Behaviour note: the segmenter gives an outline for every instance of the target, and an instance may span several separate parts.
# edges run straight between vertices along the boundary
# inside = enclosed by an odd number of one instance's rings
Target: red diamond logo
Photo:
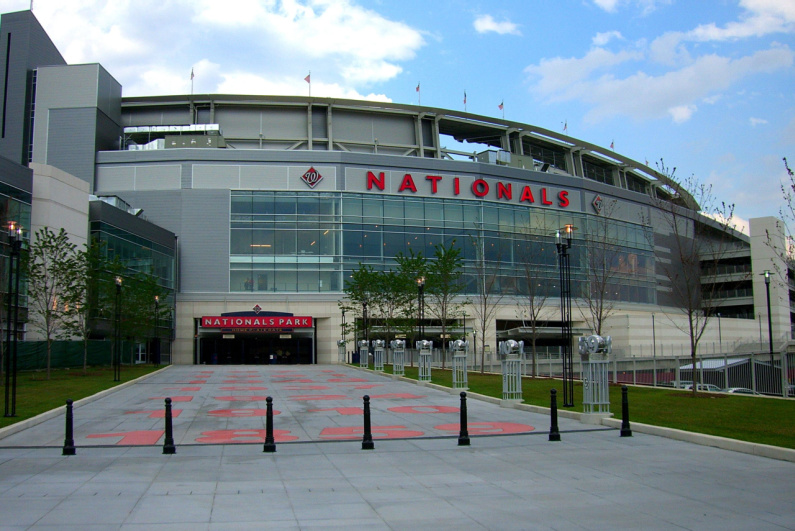
[[[253,307],[253,310],[255,313],[256,314],[260,313],[261,309],[261,308],[258,304]]]
[[[312,166],[308,171],[301,176],[301,178],[310,188],[314,188],[323,178]]]

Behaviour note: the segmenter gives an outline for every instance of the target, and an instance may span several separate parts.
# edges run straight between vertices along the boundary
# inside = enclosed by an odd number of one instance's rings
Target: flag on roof
[[[614,149],[614,141],[612,141],[611,140],[610,149]]]
[[[194,70],[192,67],[190,76],[191,82],[194,78]]]
[[[464,95],[463,102],[465,106],[467,102],[467,95],[465,90],[464,92]]]
[[[311,73],[304,78],[304,79],[307,83],[311,83]]]
[[[498,106],[499,109],[502,110],[504,109],[504,99]]]
[[[416,87],[416,92],[420,92],[420,83],[418,83],[418,85]]]

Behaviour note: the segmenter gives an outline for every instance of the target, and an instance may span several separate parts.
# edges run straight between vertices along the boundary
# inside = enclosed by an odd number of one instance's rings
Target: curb
[[[700,445],[714,447],[726,450],[795,463],[795,450],[781,447],[737,440],[729,438],[646,424],[638,423],[629,421],[632,432],[642,433]],[[550,408],[522,403],[515,403],[497,398],[467,391],[467,397],[494,404],[523,411],[547,415],[550,415]],[[586,422],[586,414],[558,408],[558,416],[589,424],[597,424],[616,429],[621,429],[622,420],[613,418],[606,415],[595,423],[590,415]],[[366,370],[374,374],[380,374],[403,382],[412,383],[444,391],[451,392],[450,388],[384,373],[380,373],[356,366],[360,370]]]
[[[0,429],[0,439],[4,438],[61,415],[65,414],[66,405],[63,405],[40,414],[34,417],[18,422],[4,428]],[[72,407],[77,407],[91,403],[110,394],[151,377],[173,366],[169,364],[161,369],[132,380],[102,391],[74,402]]]

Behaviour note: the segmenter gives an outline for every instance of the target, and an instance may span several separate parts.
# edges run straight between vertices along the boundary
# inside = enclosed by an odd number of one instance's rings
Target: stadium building
[[[121,85],[99,64],[67,65],[30,11],[4,14],[0,23],[0,61],[4,78],[0,156],[33,170],[33,180],[55,169],[86,185],[82,196],[122,202],[137,216],[166,232],[150,231],[147,241],[161,245],[161,277],[174,288],[173,363],[264,363],[277,353],[285,363],[335,363],[343,317],[338,306],[347,277],[363,263],[382,270],[394,267],[396,253],[420,252],[431,257],[437,245],[454,245],[462,249],[468,298],[476,297],[483,269],[496,274],[500,303],[485,338],[493,353],[502,338],[527,339],[529,328],[517,309],[528,292],[528,263],[549,299],[541,320],[541,344],[555,348],[561,341],[560,292],[556,232],[567,225],[575,226],[571,251],[574,332],[590,332],[584,295],[591,292],[594,248],[609,238],[611,254],[609,296],[613,309],[601,332],[613,336],[614,351],[623,356],[652,356],[652,336],[671,353],[688,352],[688,337],[674,325],[682,322],[670,277],[661,274],[661,264],[677,263],[661,202],[676,203],[687,213],[682,222],[691,235],[702,225],[718,230],[719,224],[698,214],[696,200],[658,171],[613,151],[532,125],[444,109],[388,103],[322,98],[254,95],[197,95],[124,97]],[[773,217],[751,221],[751,237],[731,230],[714,236],[731,246],[717,267],[703,268],[702,283],[716,285],[721,317],[707,329],[701,344],[738,345],[761,342],[760,324],[767,324],[766,286],[761,271],[780,271],[765,234],[781,234]],[[786,280],[773,276],[771,319],[778,349],[791,339],[790,289]],[[458,335],[480,329],[471,310],[452,329]],[[438,337],[437,323],[428,320],[426,331]],[[2,182],[14,184],[14,172],[3,172]],[[169,234],[175,235],[176,244],[166,245]]]

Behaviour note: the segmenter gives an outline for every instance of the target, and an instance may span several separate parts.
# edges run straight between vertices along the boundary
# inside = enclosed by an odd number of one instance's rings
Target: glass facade
[[[274,192],[232,191],[230,230],[230,292],[340,292],[344,286],[344,280],[363,263],[381,271],[394,268],[396,254],[415,252],[431,258],[437,245],[454,246],[461,250],[468,293],[475,293],[477,272],[485,269],[498,275],[498,289],[505,296],[526,294],[528,279],[534,279],[543,285],[551,296],[559,294],[559,274],[555,235],[558,228],[571,223],[578,228],[571,250],[572,294],[583,294],[589,284],[589,255],[598,244],[607,251],[611,298],[634,302],[654,303],[654,259],[646,229],[640,225],[600,218],[601,225],[608,228],[600,232],[594,217],[577,213],[507,204],[446,199],[348,193]],[[594,244],[596,233],[603,236]]]
[[[32,198],[30,193],[18,189],[0,181],[0,231],[3,235],[0,239],[2,243],[2,283],[0,287],[0,292],[7,295],[8,285],[8,275],[10,256],[10,250],[8,236],[8,229],[11,222],[23,228],[23,238],[27,243],[30,238],[31,216],[31,204]],[[21,308],[27,308],[27,291],[23,276],[20,286],[19,303]],[[5,316],[6,303],[4,302],[2,311]]]

